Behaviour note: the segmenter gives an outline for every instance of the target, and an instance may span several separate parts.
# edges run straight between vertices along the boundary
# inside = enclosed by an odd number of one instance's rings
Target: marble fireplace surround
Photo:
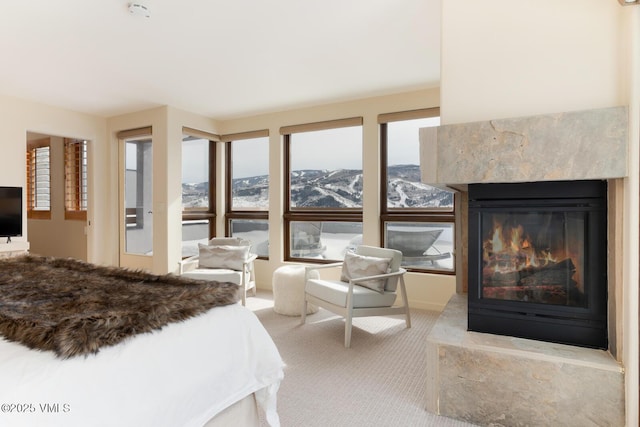
[[[623,178],[627,176],[628,126],[628,114],[626,106],[610,108],[468,123],[445,125],[420,130],[422,178],[423,182],[449,185],[455,188],[468,183],[496,183]]]
[[[427,366],[426,407],[428,411],[482,425],[624,425],[624,370],[616,358],[620,308],[613,297],[619,284],[612,271],[621,254],[612,247],[616,224],[609,226],[609,321],[610,349],[606,351],[466,331],[466,194],[466,184],[599,179],[609,179],[609,219],[621,216],[619,204],[623,178],[627,176],[628,134],[628,111],[626,107],[609,108],[438,126],[420,130],[422,181],[458,190],[456,226],[462,231],[456,243],[457,293],[448,304],[427,339]]]

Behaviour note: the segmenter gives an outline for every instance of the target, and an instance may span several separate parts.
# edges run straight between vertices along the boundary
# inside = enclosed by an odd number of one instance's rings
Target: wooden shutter
[[[87,202],[87,142],[83,140],[69,139],[65,139],[64,144],[65,195],[65,219],[73,219],[86,220]]]

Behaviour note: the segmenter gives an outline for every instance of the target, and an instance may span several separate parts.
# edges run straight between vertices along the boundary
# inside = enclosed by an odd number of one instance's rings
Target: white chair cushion
[[[306,282],[306,292],[320,299],[342,307],[346,307],[346,303],[349,284],[341,281],[333,280],[311,279]],[[393,305],[396,298],[396,294],[391,292],[380,293],[365,287],[358,286],[354,286],[353,293],[353,308],[381,307],[387,307]]]
[[[236,284],[241,284],[242,275],[241,271],[237,271],[229,269],[205,269],[197,269],[186,272],[181,275],[183,277],[199,280],[226,282],[230,282]]]
[[[219,268],[237,270],[243,270],[243,264],[248,257],[250,246],[234,246],[228,245],[216,246],[212,246],[204,244],[199,244],[199,268]]]
[[[391,261],[391,258],[382,258],[370,256],[359,255],[348,251],[345,255],[341,273],[341,280],[347,282],[352,279],[362,278],[362,277],[378,275],[388,273]],[[365,287],[383,294],[386,281],[386,279],[374,279],[361,282],[357,282],[356,285]]]

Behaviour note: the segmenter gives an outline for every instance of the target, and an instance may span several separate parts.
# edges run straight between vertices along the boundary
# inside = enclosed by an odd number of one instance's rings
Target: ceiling
[[[224,119],[439,86],[440,68],[440,0],[329,0],[315,1],[293,0],[140,0],[152,11],[149,18],[129,14],[127,0],[30,0],[5,2],[0,7],[0,93],[105,117],[166,105],[214,118]]]

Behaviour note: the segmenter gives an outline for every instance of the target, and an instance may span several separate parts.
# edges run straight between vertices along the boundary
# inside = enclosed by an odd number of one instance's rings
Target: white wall
[[[619,17],[622,7],[614,0],[483,0],[443,1],[441,72],[441,115],[443,124],[466,122],[605,107],[627,104],[620,83]]]
[[[442,37],[441,122],[446,124],[626,105],[630,106],[630,130],[629,177],[625,179],[624,224],[623,300],[624,306],[623,360],[626,376],[627,426],[638,425],[638,253],[639,157],[638,153],[640,80],[640,41],[640,6],[622,7],[616,0],[483,0],[443,1]]]

